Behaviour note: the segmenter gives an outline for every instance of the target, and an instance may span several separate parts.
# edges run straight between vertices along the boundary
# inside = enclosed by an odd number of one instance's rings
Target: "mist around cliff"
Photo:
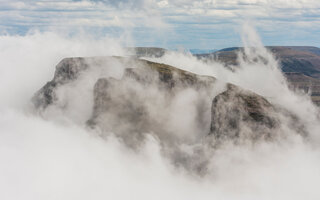
[[[280,131],[283,136],[271,141],[261,141],[257,143],[246,142],[241,144],[226,141],[223,145],[216,149],[207,148],[197,135],[203,135],[208,127],[194,127],[193,120],[195,116],[195,102],[199,97],[196,91],[189,90],[183,91],[168,105],[171,110],[153,110],[160,116],[168,116],[167,129],[173,130],[177,137],[173,137],[188,161],[201,162],[196,158],[204,158],[206,162],[206,170],[204,174],[198,174],[184,166],[191,163],[176,160],[160,139],[151,133],[143,133],[145,137],[138,149],[129,148],[115,132],[102,133],[98,130],[88,128],[84,123],[90,115],[93,102],[92,95],[92,87],[99,76],[107,75],[116,78],[121,78],[125,65],[113,63],[114,68],[101,71],[92,70],[74,83],[61,88],[59,92],[60,102],[39,114],[32,106],[30,100],[37,90],[53,77],[55,66],[64,57],[91,56],[126,55],[122,39],[106,38],[96,40],[81,36],[66,37],[53,33],[38,33],[25,36],[0,36],[0,164],[0,199],[133,199],[313,199],[317,199],[319,195],[318,186],[320,181],[319,118],[319,110],[306,94],[289,90],[279,69],[277,60],[264,48],[256,32],[249,26],[244,26],[243,41],[246,56],[239,54],[240,67],[234,71],[227,70],[221,63],[208,63],[197,59],[190,54],[182,52],[170,52],[159,58],[144,58],[154,61],[167,64],[199,74],[213,76],[220,80],[217,90],[211,93],[215,95],[224,88],[224,82],[230,82],[264,96],[272,103],[288,109],[302,120],[308,137],[300,136],[295,129],[287,124],[284,117]],[[147,92],[156,96],[155,89]],[[119,121],[117,126],[126,126]],[[159,105],[165,104],[160,98]],[[125,137],[131,137],[129,132]]]

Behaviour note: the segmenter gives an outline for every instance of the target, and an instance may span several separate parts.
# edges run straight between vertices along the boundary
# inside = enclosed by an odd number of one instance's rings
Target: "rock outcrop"
[[[71,58],[63,59],[57,66],[53,80],[49,82],[37,92],[33,99],[36,108],[42,110],[54,104],[60,99],[56,92],[59,87],[73,82],[82,74],[87,72],[93,65],[98,65],[102,69],[110,65],[110,59],[124,65],[123,75],[119,78],[100,76],[94,85],[93,92],[93,105],[91,117],[87,120],[87,124],[92,127],[98,127],[104,131],[117,133],[129,145],[133,146],[143,139],[145,133],[153,133],[163,141],[173,137],[178,137],[192,134],[196,137],[213,136],[216,140],[235,139],[247,139],[252,140],[273,138],[275,131],[280,125],[279,116],[287,116],[291,124],[298,124],[296,119],[292,115],[268,102],[264,97],[231,84],[226,84],[226,89],[218,94],[212,94],[217,81],[214,77],[200,76],[168,65],[132,58],[109,57],[102,58]],[[176,120],[180,125],[178,130],[174,124],[170,123],[170,120]],[[184,115],[179,115],[182,119],[177,119],[175,108]],[[184,103],[188,101],[185,108],[181,108],[180,102]],[[183,133],[176,134],[177,130]]]
[[[60,62],[56,67],[56,69],[53,80],[50,81],[45,84],[35,95],[32,100],[36,107],[36,108],[41,109],[39,108],[44,109],[49,105],[53,104],[56,100],[57,99],[55,91],[58,87],[67,83],[74,81],[78,77],[80,72],[84,70],[89,68],[89,66],[85,59],[86,58],[77,57],[79,58],[66,58],[61,61]]]
[[[210,132],[219,139],[232,138],[236,138],[251,139],[255,140],[261,138],[271,138],[275,128],[278,127],[279,123],[275,113],[276,113],[275,107],[271,104],[263,97],[252,92],[245,90],[233,85],[229,84],[228,83],[227,90],[216,96],[213,101],[211,113],[212,113]]]

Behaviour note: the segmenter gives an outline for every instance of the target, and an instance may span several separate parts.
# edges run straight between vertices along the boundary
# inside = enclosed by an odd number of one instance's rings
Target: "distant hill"
[[[320,78],[320,49],[316,47],[300,46],[267,46],[267,48],[274,54],[276,58],[280,60],[281,67],[283,72],[298,72],[308,76],[316,78]],[[244,50],[240,47],[233,47],[231,48],[227,48],[217,51],[213,53],[203,54],[194,54],[200,58],[205,58],[217,60],[226,64],[227,65],[237,65],[237,52]]]
[[[167,49],[155,47],[129,47],[127,49],[130,55],[134,55],[138,57],[159,57],[163,56],[166,52],[171,51],[178,51],[178,49],[167,50]],[[215,49],[187,49],[186,51],[191,53],[192,54],[196,55],[199,54],[206,54],[213,53],[219,50]]]
[[[165,48],[151,47],[129,47],[127,49],[129,53],[138,57],[160,57],[164,55],[168,50],[164,49]]]
[[[293,87],[298,88],[311,93],[312,98],[314,102],[320,105],[320,48],[307,46],[267,46],[266,48],[271,51],[274,55],[280,62],[281,70],[282,70]],[[239,51],[243,51],[243,47],[233,47],[220,50],[213,53],[203,54],[195,54],[198,58],[214,60],[224,63],[227,66],[234,65],[238,65],[237,54]]]
[[[276,56],[281,62],[282,71],[285,72],[298,72],[311,77],[320,78],[320,49],[315,47],[268,47]]]
[[[206,54],[213,53],[219,50],[215,49],[189,49],[190,53],[195,54]]]

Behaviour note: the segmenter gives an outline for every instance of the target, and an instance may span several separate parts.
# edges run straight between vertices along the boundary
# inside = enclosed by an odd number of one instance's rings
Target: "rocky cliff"
[[[219,81],[212,77],[198,75],[167,65],[133,58],[111,57],[101,58],[65,58],[57,65],[54,78],[46,84],[35,94],[33,101],[36,108],[41,111],[58,104],[60,96],[57,92],[59,88],[72,84],[82,75],[91,73],[90,69],[97,65],[99,69],[92,91],[93,102],[91,114],[86,123],[91,127],[97,127],[105,132],[115,132],[129,145],[134,146],[145,137],[144,133],[153,133],[162,141],[175,141],[171,138],[187,140],[193,140],[200,137],[214,136],[216,140],[235,139],[248,139],[252,140],[263,139],[272,139],[277,133],[276,129],[280,127],[279,117],[287,116],[291,124],[299,121],[282,109],[272,104],[263,97],[234,85],[225,83],[223,89],[216,90]],[[123,69],[122,75],[118,77],[103,76],[101,70],[111,66],[121,62]]]

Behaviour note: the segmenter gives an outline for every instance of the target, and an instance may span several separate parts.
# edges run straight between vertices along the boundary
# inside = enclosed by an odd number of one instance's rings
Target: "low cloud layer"
[[[235,144],[227,141],[220,147],[213,149],[198,143],[199,147],[189,141],[182,144],[178,147],[186,153],[197,155],[195,150],[202,149],[207,160],[207,173],[201,176],[173,162],[172,157],[165,152],[162,140],[151,133],[145,133],[144,143],[137,149],[129,148],[117,133],[106,133],[87,128],[84,121],[89,112],[81,107],[91,103],[87,96],[93,89],[78,86],[93,85],[96,80],[78,79],[77,84],[70,84],[60,90],[61,103],[38,116],[29,104],[31,98],[37,90],[53,77],[54,66],[65,56],[125,55],[126,53],[121,47],[124,42],[120,39],[105,38],[101,40],[88,39],[87,37],[77,36],[67,38],[51,33],[22,36],[4,36],[0,38],[0,58],[1,66],[0,111],[0,177],[0,199],[126,199],[130,198],[149,199],[216,199],[317,199],[319,195],[318,187],[320,178],[320,152],[318,148],[319,140],[318,131],[319,109],[314,106],[307,95],[297,94],[289,90],[278,68],[276,60],[262,47],[256,32],[247,26],[243,39],[245,44],[258,46],[255,51],[247,47],[247,53],[255,62],[244,60],[240,68],[233,73],[220,64],[203,62],[188,54],[176,52],[169,52],[161,58],[145,58],[151,60],[169,64],[202,75],[214,76],[224,82],[231,82],[264,96],[272,103],[288,109],[300,118],[307,129],[308,137],[301,137],[292,127],[284,125],[281,130],[286,137],[273,141],[263,141],[256,143]],[[180,105],[192,106],[196,97],[194,91],[190,90],[177,95],[172,103],[174,110],[171,120],[171,128],[177,128],[173,133],[181,133],[184,127],[178,124],[179,119],[187,117]],[[122,67],[113,63],[119,71],[104,71],[116,78],[121,78]],[[74,104],[68,107],[65,103],[69,98]],[[88,78],[98,75],[93,72]],[[190,133],[199,131],[194,128]],[[189,122],[186,127],[193,126]],[[119,120],[118,125],[124,125]]]

